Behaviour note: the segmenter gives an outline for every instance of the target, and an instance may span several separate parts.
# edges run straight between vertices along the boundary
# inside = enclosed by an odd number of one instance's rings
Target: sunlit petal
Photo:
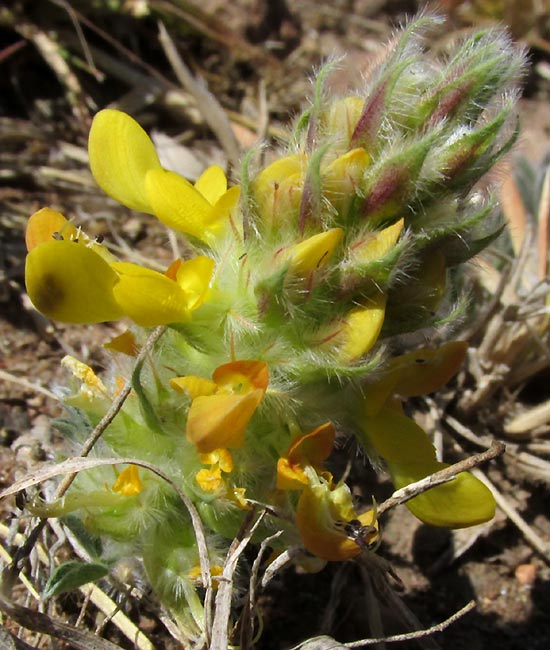
[[[189,309],[187,296],[178,284],[163,274],[134,264],[118,262],[111,265],[114,270],[119,274],[119,281],[113,291],[115,298],[125,315],[129,316],[135,323],[144,327],[150,327],[184,321],[189,318]]]
[[[211,221],[212,206],[187,180],[174,172],[160,169],[156,169],[146,174],[145,184],[148,200],[156,217],[166,225],[180,232],[191,235],[208,243],[209,237],[208,227]]]
[[[124,315],[123,311],[114,299],[113,292],[118,282],[118,276],[109,265],[91,249],[82,244],[69,241],[51,241],[37,246],[27,255],[25,273],[27,290],[30,298],[37,309],[47,317],[64,322],[77,323],[96,323],[118,319]]]
[[[227,180],[224,172],[220,166],[216,165],[212,165],[206,169],[195,183],[194,186],[211,205],[214,205],[219,198],[227,191]]]
[[[186,292],[189,308],[191,310],[197,309],[204,301],[207,296],[213,273],[215,266],[215,262],[210,258],[203,256],[198,256],[194,258],[181,263],[176,273],[176,282]]]
[[[215,382],[195,376],[185,376],[170,379],[170,384],[172,388],[179,392],[187,394],[191,399],[197,398],[195,397],[212,395],[216,392],[218,388]]]
[[[219,366],[213,373],[213,380],[219,387],[231,393],[242,394],[253,390],[258,389],[264,394],[267,388],[269,381],[269,373],[268,366],[264,361],[248,360],[241,360]]]
[[[161,166],[154,146],[148,135],[134,119],[120,111],[105,109],[95,115],[90,132],[88,146],[91,171],[97,183],[105,193],[129,208],[148,213],[152,212],[145,184],[146,173],[151,170],[160,170]]]

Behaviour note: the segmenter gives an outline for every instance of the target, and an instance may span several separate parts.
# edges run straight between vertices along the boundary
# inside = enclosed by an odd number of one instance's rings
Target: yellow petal
[[[147,172],[161,167],[154,145],[147,134],[135,120],[125,113],[106,108],[95,115],[89,135],[88,147],[91,171],[97,183],[105,193],[129,208],[148,213],[152,212],[145,186],[145,181]]]
[[[226,473],[233,472],[234,464],[232,456],[228,449],[220,448],[208,453],[200,454],[200,460],[202,464],[218,465],[221,470]]]
[[[251,185],[252,195],[259,214],[265,224],[270,227],[280,222],[290,222],[292,218],[297,216],[302,194],[305,172],[307,165],[307,157],[303,154],[297,154],[278,159],[260,172]]]
[[[306,473],[301,465],[291,463],[288,457],[282,457],[278,459],[277,466],[276,488],[282,490],[302,490],[308,486],[308,478]]]
[[[197,309],[204,301],[207,296],[216,262],[210,258],[203,256],[198,256],[182,263],[177,270],[176,275],[176,281],[186,294],[190,311],[191,310]]]
[[[188,440],[194,444],[200,453],[207,453],[221,447],[226,448],[233,448],[242,446],[246,427],[263,397],[262,391],[258,389],[244,395],[232,394],[218,394],[194,399],[189,410],[188,415],[186,432]]]
[[[223,487],[224,483],[219,465],[207,469],[206,468],[199,470],[195,476],[195,478],[201,489],[207,492],[217,492]]]
[[[149,202],[156,217],[166,225],[180,232],[191,235],[208,243],[211,236],[208,229],[211,224],[212,206],[187,180],[174,172],[159,169],[150,171],[146,175],[145,185]]]
[[[126,496],[136,496],[142,491],[143,485],[139,475],[138,467],[135,465],[130,465],[120,473],[112,487],[112,490]]]
[[[229,222],[230,215],[237,205],[240,197],[240,186],[233,186],[226,191],[214,204],[211,212],[209,229],[215,234],[224,230],[225,227]]]
[[[264,361],[250,360],[240,360],[219,366],[213,373],[213,380],[220,388],[227,392],[242,394],[259,389],[262,394],[262,398],[266,390],[269,382],[269,373],[268,366]]]
[[[117,284],[118,277],[109,264],[91,249],[82,244],[69,241],[51,241],[37,246],[27,255],[25,273],[28,294],[35,307],[47,317],[64,322],[77,323],[95,323],[118,319],[123,316],[123,311],[113,297],[113,291]]]
[[[361,116],[365,102],[364,98],[356,96],[348,96],[331,104],[326,119],[326,128],[328,133],[333,134],[342,139],[344,145],[347,145],[350,141],[357,124]]]
[[[347,152],[333,161],[322,170],[322,181],[323,195],[335,209],[345,216],[349,207],[355,196],[361,192],[361,185],[367,169],[370,164],[370,157],[365,149],[358,148]]]
[[[135,264],[118,262],[110,265],[119,275],[119,282],[114,288],[113,293],[116,300],[125,315],[129,316],[135,323],[144,327],[150,327],[185,321],[189,318],[188,298],[179,285],[163,274]]]
[[[187,394],[191,399],[197,398],[195,397],[212,395],[216,392],[218,388],[215,382],[195,376],[185,376],[170,379],[170,384],[172,388],[179,392]]]
[[[194,185],[195,189],[200,192],[205,199],[213,206],[218,200],[227,190],[227,179],[223,170],[217,165],[211,165],[201,175]]]
[[[302,276],[306,276],[312,273],[316,270],[326,265],[343,237],[344,231],[339,228],[334,228],[311,237],[281,252],[281,260],[289,260],[289,270],[291,274]]]
[[[25,238],[27,249],[29,252],[38,245],[44,243],[54,241],[54,234],[58,235],[60,239],[71,240],[76,238],[78,231],[62,214],[47,207],[39,210],[32,215],[27,222]]]
[[[393,409],[385,407],[376,416],[364,419],[361,426],[368,442],[385,461],[397,489],[401,488],[449,465],[436,460],[435,450],[426,433],[412,420]],[[451,482],[435,487],[410,501],[405,505],[421,520],[432,525],[454,528],[466,527],[485,522],[494,517],[495,503],[492,494],[482,483],[470,474],[464,472]]]
[[[365,264],[382,258],[395,246],[404,226],[404,219],[401,219],[392,225],[382,230],[369,233],[359,241],[354,243],[351,250],[352,258],[354,263]]]
[[[381,331],[385,316],[386,296],[380,293],[369,301],[364,307],[358,307],[347,314],[339,339],[342,343],[338,353],[339,359],[344,362],[350,362],[367,353],[377,341]]]

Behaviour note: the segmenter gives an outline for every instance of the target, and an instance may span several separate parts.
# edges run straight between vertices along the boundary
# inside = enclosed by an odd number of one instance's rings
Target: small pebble
[[[528,586],[532,586],[536,580],[537,574],[537,567],[533,564],[521,564],[516,567],[515,572],[515,576],[517,581],[522,585]]]

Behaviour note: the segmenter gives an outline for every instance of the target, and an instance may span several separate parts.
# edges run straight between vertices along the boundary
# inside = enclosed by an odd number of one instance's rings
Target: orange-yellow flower
[[[246,360],[233,362],[220,366],[214,371],[212,381],[194,376],[177,377],[170,381],[171,386],[180,392],[186,393],[193,399],[188,412],[186,431],[187,438],[194,444],[200,453],[208,453],[220,448],[232,448],[242,446],[246,427],[264,397],[269,381],[268,365],[263,361]]]
[[[353,505],[351,494],[347,485],[343,483],[334,485],[331,478],[318,475],[312,468],[307,468],[309,484],[303,491],[298,502],[296,514],[296,522],[304,547],[316,556],[328,561],[341,561],[353,558],[363,550],[375,544],[379,537],[378,526],[375,509],[358,515]]]
[[[335,438],[335,430],[332,422],[327,422],[312,431],[297,438],[290,446],[285,456],[279,458],[277,466],[277,488],[286,490],[303,489],[310,483],[304,468],[309,465],[316,469],[321,469],[324,462],[331,453]]]

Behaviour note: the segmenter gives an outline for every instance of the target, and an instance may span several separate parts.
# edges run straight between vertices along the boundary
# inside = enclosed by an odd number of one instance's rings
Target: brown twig
[[[379,643],[391,643],[411,640],[415,640],[432,635],[435,633],[444,631],[445,629],[471,611],[476,607],[475,601],[471,600],[463,607],[448,618],[441,622],[423,630],[374,639],[364,639],[342,644],[347,648],[357,648],[375,645]]]
[[[394,492],[388,499],[378,506],[377,513],[379,516],[388,510],[398,505],[402,504],[436,486],[450,481],[463,471],[467,471],[479,465],[502,455],[505,451],[505,444],[499,441],[493,441],[490,448],[487,451],[476,454],[439,471],[416,482],[408,485]]]

